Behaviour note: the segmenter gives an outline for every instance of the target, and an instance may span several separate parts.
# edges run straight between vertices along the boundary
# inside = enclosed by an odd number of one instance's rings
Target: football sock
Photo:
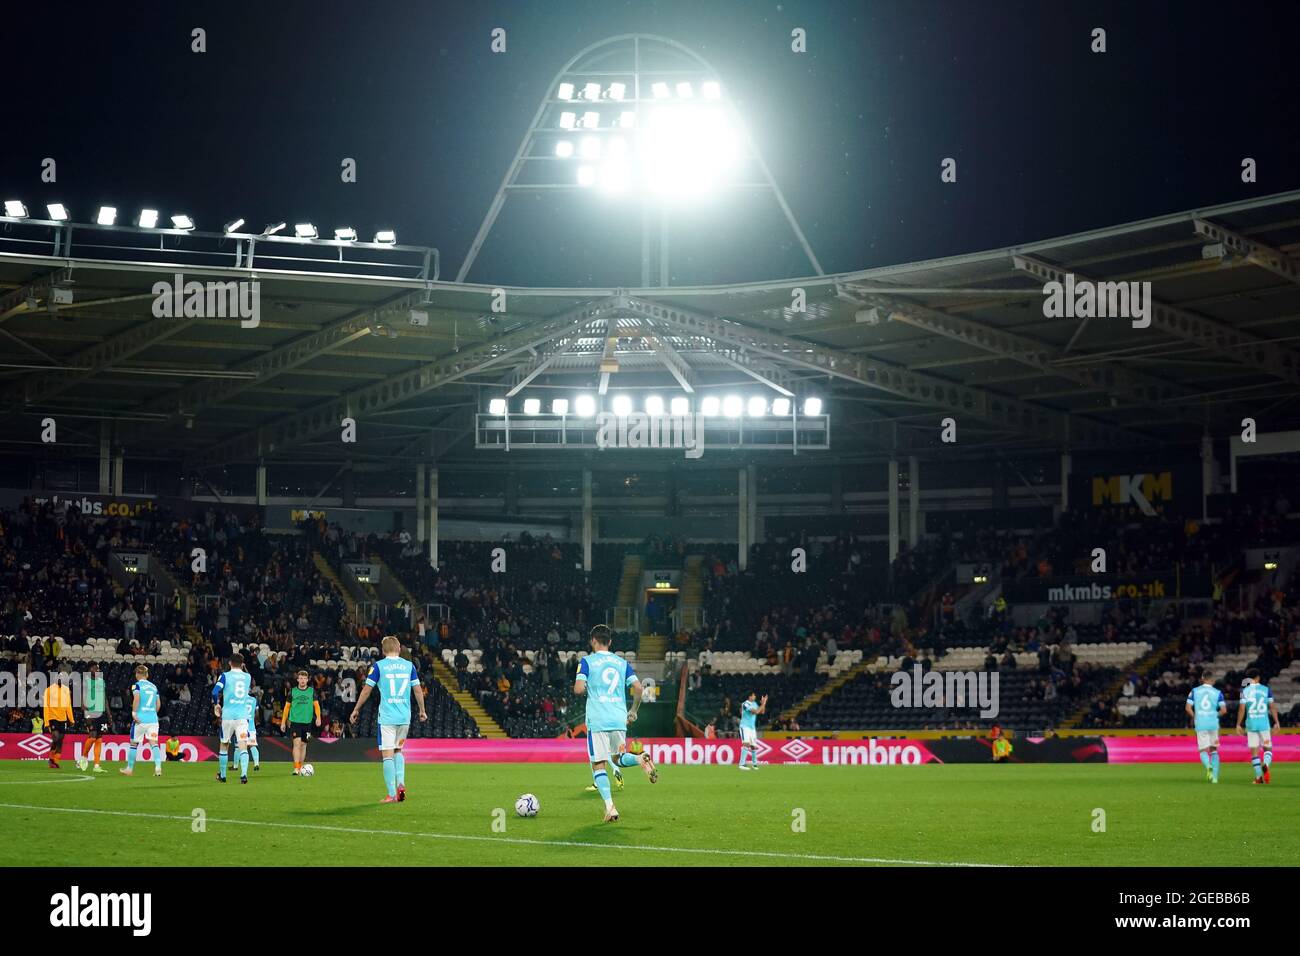
[[[609,780],[607,773],[603,769],[594,773],[594,781],[601,796],[605,801],[608,806],[611,802],[611,792]]]
[[[1219,775],[1220,761],[1220,756],[1217,749],[1212,756],[1211,761],[1211,767],[1214,778],[1217,779]]]
[[[1270,767],[1273,759],[1273,755],[1271,750],[1265,750],[1263,756],[1263,763],[1266,768]]]
[[[625,752],[618,757],[617,761],[617,765],[624,768],[637,766],[640,762],[636,756]]]
[[[396,796],[396,775],[394,758],[386,757],[383,760],[383,773],[388,794],[391,798]]]
[[[1207,770],[1211,768],[1211,758],[1208,751],[1202,750],[1200,753],[1200,758],[1203,765]]]
[[[137,755],[137,747],[133,745],[128,749],[127,760],[127,770],[133,770]]]
[[[260,753],[259,748],[254,744],[250,749],[251,754],[254,765],[260,766]]]
[[[164,759],[164,753],[163,748],[159,745],[155,744],[153,747],[154,762],[156,770],[160,770]]]
[[[403,753],[396,750],[393,757],[396,782],[398,786],[404,786],[404,780],[405,762]]]
[[[219,755],[219,775],[224,779],[227,775],[229,756],[228,752],[221,752]]]
[[[1260,779],[1263,775],[1263,767],[1260,759],[1257,755],[1252,757],[1252,764],[1254,772],[1254,776]]]
[[[248,770],[248,754],[247,750],[241,750],[238,756],[238,760],[241,777],[246,777]]]

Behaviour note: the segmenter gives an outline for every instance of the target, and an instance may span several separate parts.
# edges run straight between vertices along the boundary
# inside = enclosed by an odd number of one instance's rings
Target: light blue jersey
[[[756,722],[759,705],[755,702],[747,700],[742,703],[740,719],[740,730],[756,730]]]
[[[589,732],[627,731],[627,701],[625,688],[637,682],[637,677],[631,666],[625,659],[606,651],[598,651],[583,657],[580,663],[576,680],[586,682],[586,725]]]
[[[138,680],[131,686],[132,695],[139,694],[139,706],[135,716],[136,722],[140,724],[155,724],[159,722],[158,713],[159,692],[156,686],[148,680]]]
[[[250,694],[251,684],[251,677],[247,672],[240,670],[230,670],[220,676],[213,689],[213,700],[222,706],[221,720],[225,721],[248,720],[252,717],[253,699]]]
[[[1246,704],[1244,730],[1258,732],[1264,732],[1271,730],[1270,708],[1273,698],[1269,689],[1266,685],[1259,683],[1252,683],[1243,687],[1241,691],[1241,702]]]
[[[1191,691],[1187,698],[1187,703],[1193,707],[1195,729],[1201,731],[1218,730],[1220,726],[1219,707],[1225,704],[1224,696],[1221,691],[1212,685],[1200,684]]]
[[[408,725],[411,721],[411,693],[413,688],[421,684],[414,664],[400,657],[386,657],[372,664],[365,685],[378,688],[380,700],[378,719],[379,725]]]

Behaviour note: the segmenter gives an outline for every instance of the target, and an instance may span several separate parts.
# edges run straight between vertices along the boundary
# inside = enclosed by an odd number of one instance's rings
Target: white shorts
[[[147,741],[152,744],[157,744],[159,733],[159,724],[156,722],[152,723],[137,723],[133,725],[133,729],[131,741],[133,745],[137,746]]]
[[[587,739],[589,762],[593,764],[610,760],[624,748],[626,739],[626,731],[588,731]]]
[[[1196,734],[1198,749],[1205,750],[1219,745],[1219,732],[1216,728],[1215,730],[1197,730]]]
[[[1271,750],[1271,730],[1254,731],[1248,730],[1246,733],[1248,747],[1252,752],[1261,747]]]
[[[751,747],[756,746],[758,737],[756,728],[746,728],[742,727],[740,730],[740,741],[743,746]]]
[[[256,743],[257,737],[257,732],[255,726],[250,722],[247,726],[247,736],[250,743]]]
[[[409,728],[409,724],[395,725],[384,725],[380,724],[378,738],[380,750],[393,750],[398,749],[404,744]]]
[[[221,735],[221,744],[229,744],[233,736],[237,742],[247,741],[248,733],[248,725],[246,719],[227,720],[222,718]]]

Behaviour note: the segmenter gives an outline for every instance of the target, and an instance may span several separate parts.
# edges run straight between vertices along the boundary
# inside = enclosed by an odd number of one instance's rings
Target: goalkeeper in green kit
[[[305,670],[299,670],[296,675],[297,685],[290,690],[289,698],[285,705],[280,722],[281,732],[285,732],[287,727],[292,727],[294,771],[292,775],[299,775],[305,762],[307,743],[310,738],[313,726],[318,729],[321,727],[321,714],[319,704],[315,698],[315,689],[309,686],[309,673]]]

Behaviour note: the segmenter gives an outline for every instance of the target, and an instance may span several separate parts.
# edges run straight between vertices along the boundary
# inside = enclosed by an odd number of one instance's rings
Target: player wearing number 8
[[[234,653],[229,659],[230,670],[221,675],[214,686],[212,695],[215,716],[221,720],[221,738],[217,781],[226,783],[229,755],[229,745],[233,736],[237,743],[241,783],[247,784],[248,754],[248,724],[253,704],[250,694],[251,676],[243,670],[244,659],[240,653]]]
[[[402,748],[408,733],[411,718],[410,697],[414,691],[421,721],[427,720],[423,688],[414,665],[400,656],[401,648],[398,638],[390,636],[384,638],[380,645],[385,657],[373,664],[350,718],[350,723],[357,724],[362,709],[375,687],[379,688],[378,743],[382,758],[387,795],[380,803],[392,803],[404,801],[406,797]]]

